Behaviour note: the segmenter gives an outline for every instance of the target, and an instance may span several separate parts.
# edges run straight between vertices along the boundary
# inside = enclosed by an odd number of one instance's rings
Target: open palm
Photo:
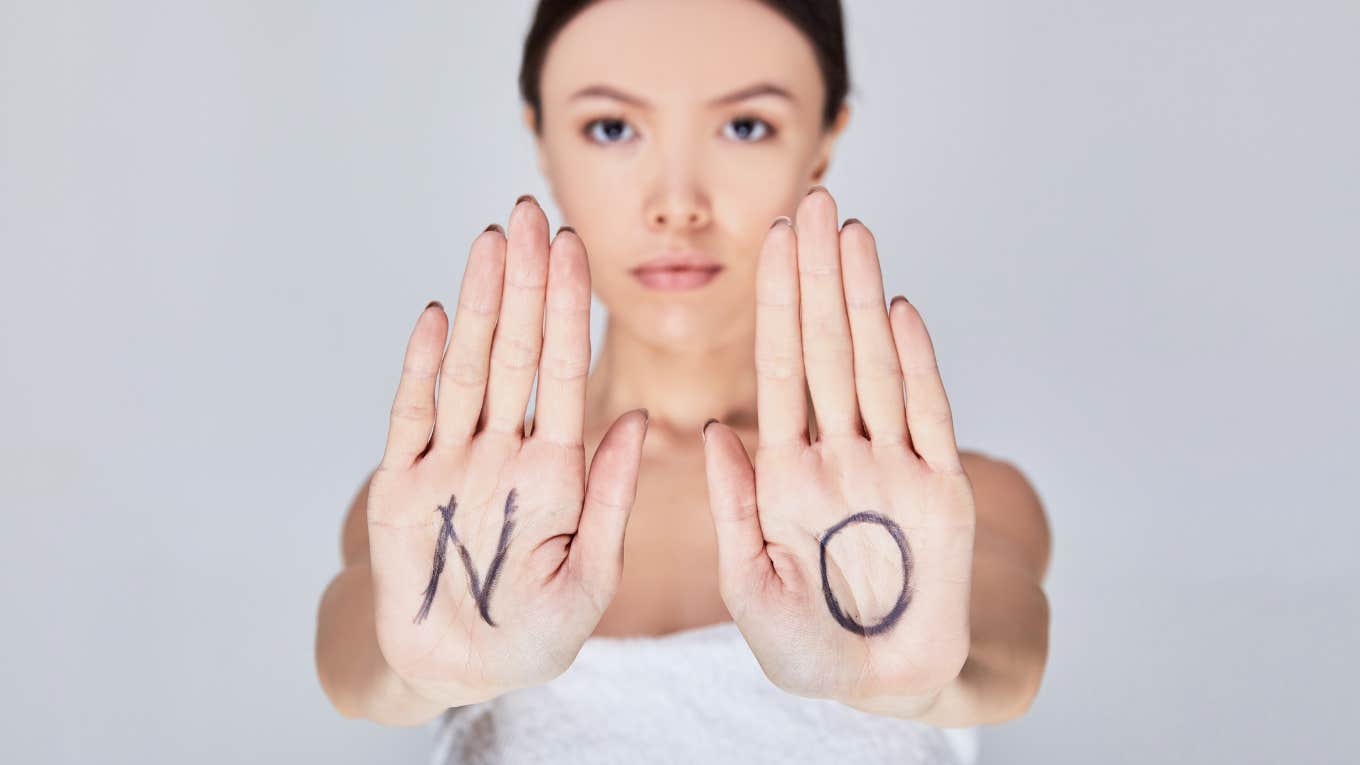
[[[490,227],[474,241],[463,279],[451,341],[444,353],[448,319],[433,303],[422,313],[408,343],[382,462],[372,479],[367,508],[378,642],[386,660],[407,684],[429,698],[455,705],[483,700],[514,688],[546,681],[568,668],[613,597],[621,572],[624,527],[635,495],[646,412],[630,411],[616,420],[595,451],[588,481],[582,440],[589,344],[590,279],[584,245],[574,232],[561,232],[549,243],[547,218],[532,198],[521,198],[512,213],[507,235]],[[532,435],[524,435],[525,412],[536,371],[540,375]]]
[[[705,428],[709,498],[718,537],[721,595],[766,675],[779,686],[798,695],[831,698],[867,708],[887,699],[930,698],[958,674],[969,652],[969,604],[974,524],[973,494],[955,445],[951,413],[928,334],[917,310],[902,298],[886,308],[875,241],[865,225],[853,220],[838,231],[835,200],[819,186],[800,203],[793,224],[782,218],[769,231],[758,259],[756,363],[758,378],[759,438],[754,466],[735,432],[718,422]],[[817,431],[814,441],[809,429],[809,394]]]

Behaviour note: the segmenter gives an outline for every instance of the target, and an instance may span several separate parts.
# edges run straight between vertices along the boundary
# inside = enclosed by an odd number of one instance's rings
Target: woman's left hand
[[[736,433],[717,421],[706,427],[705,446],[709,498],[717,534],[721,593],[727,607],[767,676],[778,686],[797,695],[835,699],[861,709],[911,718],[928,709],[962,669],[970,648],[969,606],[975,518],[972,485],[962,468],[954,436],[951,412],[928,333],[916,308],[900,297],[887,310],[875,240],[866,226],[852,219],[838,231],[836,201],[818,186],[798,206],[795,226],[780,218],[766,236],[757,266],[758,443],[754,467]],[[809,440],[809,392],[818,433]]]

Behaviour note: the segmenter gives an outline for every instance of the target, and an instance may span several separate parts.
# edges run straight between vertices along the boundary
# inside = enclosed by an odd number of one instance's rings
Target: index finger
[[[758,445],[760,449],[809,444],[806,383],[803,358],[800,316],[800,294],[796,258],[796,238],[789,218],[782,216],[776,220],[767,234],[757,259],[755,364],[757,377]]]

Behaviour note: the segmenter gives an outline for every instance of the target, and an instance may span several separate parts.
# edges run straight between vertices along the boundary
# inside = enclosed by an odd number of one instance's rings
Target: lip
[[[642,263],[632,269],[633,273],[648,271],[676,269],[722,269],[722,264],[710,257],[700,252],[694,251],[667,253]]]
[[[648,270],[634,272],[634,276],[644,287],[654,290],[688,290],[702,287],[714,279],[722,269],[718,268],[702,269],[692,268]]]
[[[629,271],[645,288],[656,290],[685,290],[698,288],[710,283],[725,266],[700,252],[679,252],[667,253],[636,266]]]

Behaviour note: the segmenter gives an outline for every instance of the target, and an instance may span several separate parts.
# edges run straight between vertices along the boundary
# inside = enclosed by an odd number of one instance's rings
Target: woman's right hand
[[[454,706],[486,700],[512,689],[548,681],[568,668],[614,596],[621,573],[624,530],[634,500],[646,420],[646,410],[632,410],[614,421],[594,454],[587,480],[583,439],[586,381],[590,365],[590,275],[583,242],[573,230],[561,229],[550,244],[547,217],[532,197],[524,196],[511,211],[508,235],[492,225],[474,240],[462,282],[448,350],[443,352],[449,319],[435,302],[419,316],[407,347],[382,461],[369,486],[367,513],[377,640],[387,663],[414,691],[440,704]],[[525,413],[536,370],[539,376],[532,434],[525,436]]]

